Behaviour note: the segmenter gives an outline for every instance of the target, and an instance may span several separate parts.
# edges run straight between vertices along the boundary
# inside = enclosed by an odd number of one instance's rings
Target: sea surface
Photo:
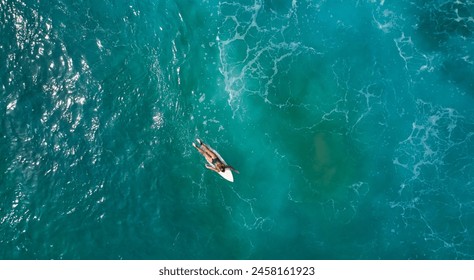
[[[474,259],[474,1],[470,0],[291,0],[103,0],[0,0],[0,259]],[[204,167],[205,160],[191,145],[197,136],[221,153],[228,163],[240,171],[232,184]]]

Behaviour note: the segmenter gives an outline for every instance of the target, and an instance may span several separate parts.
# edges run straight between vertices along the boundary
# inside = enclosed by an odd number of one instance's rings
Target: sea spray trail
[[[423,2],[370,0],[364,1],[202,1],[135,1],[117,2],[0,0],[0,23],[3,31],[0,46],[1,67],[0,134],[0,259],[473,259],[473,253],[474,174],[473,59],[474,3],[468,0]],[[199,136],[241,172],[231,184],[205,168],[202,158],[190,144]]]

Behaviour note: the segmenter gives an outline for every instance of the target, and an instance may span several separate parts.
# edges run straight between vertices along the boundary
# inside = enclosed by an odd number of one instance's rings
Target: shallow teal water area
[[[396,1],[374,0],[350,1],[301,0],[285,1],[258,0],[246,1],[76,1],[0,0],[1,43],[0,156],[0,259],[473,259],[474,255],[474,33],[474,2],[469,0],[445,1]],[[204,167],[205,160],[190,144],[198,137],[220,152],[227,162],[239,170],[232,184]]]

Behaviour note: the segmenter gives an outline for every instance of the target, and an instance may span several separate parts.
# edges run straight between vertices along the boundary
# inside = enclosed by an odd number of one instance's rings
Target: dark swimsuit
[[[214,167],[215,168],[216,168],[216,164],[219,162],[221,162],[222,163],[218,157],[215,157],[217,158],[212,159],[211,163]],[[208,154],[209,156],[209,153],[205,153]]]
[[[220,162],[222,164],[223,164],[224,171],[226,167],[225,166],[220,160],[221,159],[216,158],[212,160],[212,164],[214,165],[214,168],[217,168],[216,163]],[[219,172],[223,172],[223,170],[219,170]]]

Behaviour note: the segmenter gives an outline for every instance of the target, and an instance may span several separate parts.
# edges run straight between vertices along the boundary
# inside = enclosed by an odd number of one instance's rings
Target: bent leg
[[[212,164],[213,157],[206,151],[202,148],[201,147],[197,147],[195,143],[193,143],[193,146],[198,150],[201,155],[203,155],[208,163]]]
[[[195,142],[194,144],[193,142],[193,147],[195,147],[199,152],[200,153],[204,156],[206,156],[206,152],[201,148],[196,146]]]
[[[215,154],[207,145],[203,144],[201,148],[204,151],[210,156],[214,158],[215,157],[217,156]]]

